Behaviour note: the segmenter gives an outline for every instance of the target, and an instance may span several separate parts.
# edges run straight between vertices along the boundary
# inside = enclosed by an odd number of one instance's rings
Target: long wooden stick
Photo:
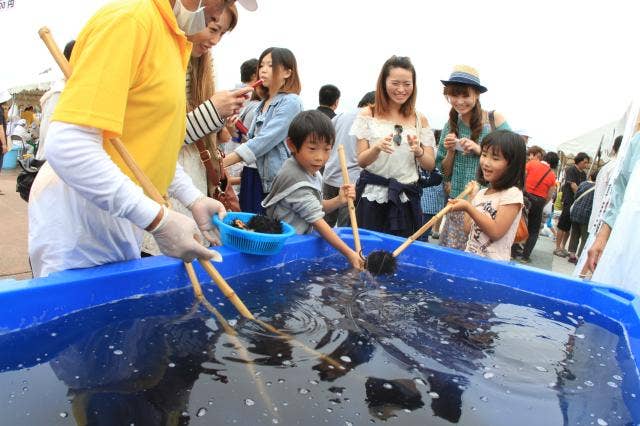
[[[119,138],[111,138],[110,141],[129,169],[133,174],[147,195],[162,205],[168,205],[168,203],[135,161],[123,143]],[[54,41],[50,31],[47,27],[42,27],[38,33],[62,71],[65,77],[69,79],[72,73],[72,68],[67,60]]]
[[[198,279],[194,269],[192,263],[186,261],[184,264],[191,283],[194,294],[197,300],[201,303],[216,317],[226,333],[232,335],[236,335],[237,333],[228,323],[219,311],[212,305],[208,301],[205,297]]]
[[[354,241],[354,246],[356,253],[361,254],[362,250],[360,240],[357,222],[356,217],[355,207],[352,199],[348,197],[348,208],[352,230]],[[344,184],[349,184],[350,182],[346,161],[346,158],[343,145],[340,145],[338,148],[339,159],[340,161],[343,180]]]
[[[412,243],[423,234],[441,218],[450,211],[453,206],[449,204],[442,209],[425,224],[413,234],[404,241],[393,253],[393,257],[397,257],[401,253]],[[461,199],[465,197],[474,190],[475,186],[475,181],[470,181],[467,185],[464,191],[459,194],[455,199]]]
[[[224,279],[214,266],[208,260],[202,259],[197,260],[218,287],[225,297],[227,297],[229,300],[239,312],[242,316],[250,320],[255,320],[255,318],[235,292]]]

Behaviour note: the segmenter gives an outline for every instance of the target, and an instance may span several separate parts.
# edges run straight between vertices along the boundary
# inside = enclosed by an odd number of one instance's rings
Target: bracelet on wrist
[[[160,228],[160,226],[167,215],[165,211],[166,207],[162,205],[159,207],[161,207],[159,211],[155,217],[152,221],[145,229],[147,231],[151,233],[152,233]]]

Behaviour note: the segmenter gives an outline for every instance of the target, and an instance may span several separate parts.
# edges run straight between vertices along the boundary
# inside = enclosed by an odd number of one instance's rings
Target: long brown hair
[[[415,115],[415,106],[417,94],[416,75],[415,69],[409,57],[396,56],[394,55],[384,63],[378,78],[375,94],[375,98],[374,115],[381,115],[389,111],[390,100],[386,88],[386,82],[392,68],[401,68],[410,71],[412,75],[413,91],[411,95],[400,108],[400,113],[405,117],[409,117]]]
[[[301,85],[299,77],[296,58],[292,52],[287,48],[271,47],[264,50],[258,59],[258,70],[265,56],[271,53],[272,65],[272,72],[273,80],[277,79],[280,72],[287,70],[291,70],[291,75],[284,81],[284,85],[278,91],[278,93],[291,93],[300,94],[301,90]],[[261,85],[256,90],[261,99],[265,100],[271,96],[275,95],[275,93],[271,94],[269,89]]]
[[[212,96],[215,92],[213,65],[213,58],[209,49],[204,54],[199,57],[194,57],[190,58],[189,74],[190,80],[190,89],[187,95],[187,108],[188,112],[192,111]],[[212,133],[204,136],[204,140],[207,147],[210,150],[216,146],[216,134]]]
[[[189,69],[190,85],[189,93],[187,93],[187,107],[188,113],[192,111],[211,97],[215,92],[213,65],[213,58],[210,48],[204,54],[199,57],[191,57]],[[237,24],[238,20],[238,14],[236,5],[232,4],[227,7],[223,13],[229,13],[229,28],[224,32],[229,32],[233,30]],[[210,150],[216,146],[216,134],[209,134],[204,137],[205,143]]]
[[[477,143],[479,143],[479,139],[483,126],[483,114],[479,97],[480,93],[472,86],[461,84],[448,84],[444,87],[443,94],[446,96],[469,96],[472,90],[476,95],[476,102],[471,112],[470,126],[471,132],[471,139]],[[449,123],[450,131],[458,136],[458,112],[452,107],[449,113]]]

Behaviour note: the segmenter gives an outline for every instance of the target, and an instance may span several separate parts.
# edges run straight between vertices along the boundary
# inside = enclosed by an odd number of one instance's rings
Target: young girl
[[[449,196],[453,198],[463,191],[467,183],[474,178],[478,167],[478,162],[481,154],[480,145],[484,137],[491,132],[492,128],[510,130],[509,126],[503,116],[496,112],[492,114],[482,109],[480,102],[480,94],[486,92],[488,88],[481,86],[478,71],[471,67],[464,65],[456,65],[449,79],[440,81],[445,85],[443,93],[451,106],[448,122],[444,125],[441,133],[439,147],[437,152],[436,165],[450,183],[450,191]],[[464,250],[467,242],[467,234],[464,230],[463,214],[454,212],[446,215],[446,220],[440,234],[441,245]]]
[[[520,219],[523,202],[523,192],[526,157],[526,147],[523,139],[512,131],[499,130],[491,133],[482,140],[477,180],[483,185],[488,185],[488,188],[480,190],[471,202],[464,200],[450,200],[449,203],[453,205],[453,211],[465,212],[465,228],[469,234],[466,246],[466,251],[497,260],[510,260],[511,250]]]
[[[358,203],[356,210],[358,224],[364,228],[401,236],[409,236],[422,225],[422,214],[420,206],[421,189],[417,185],[419,168],[431,171],[435,166],[434,151],[434,135],[425,116],[419,113],[415,109],[417,91],[415,70],[409,58],[392,56],[383,66],[378,79],[374,106],[363,108],[355,120],[350,133],[357,138],[357,147],[358,163],[363,169],[357,184]]]
[[[256,168],[245,166],[241,174],[240,205],[242,211],[264,214],[261,203],[270,190],[276,175],[289,155],[285,141],[290,123],[297,114],[303,110],[301,99],[299,95],[301,88],[295,57],[291,51],[285,48],[270,47],[259,56],[258,77],[264,81],[256,90],[262,101],[257,110],[249,131],[249,140],[237,148],[225,158],[223,164],[227,167],[242,161],[248,164],[256,163]]]

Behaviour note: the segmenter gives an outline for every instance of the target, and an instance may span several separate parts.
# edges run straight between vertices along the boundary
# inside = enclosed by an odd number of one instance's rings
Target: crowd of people
[[[441,80],[445,97],[450,106],[448,120],[436,131],[424,114],[416,110],[417,89],[416,71],[409,57],[391,56],[381,67],[374,89],[345,112],[336,114],[341,90],[331,83],[321,87],[317,109],[305,110],[300,95],[302,80],[294,52],[284,47],[271,47],[241,65],[241,88],[216,91],[211,49],[240,24],[234,0],[207,0],[199,8],[196,0],[139,0],[106,5],[92,18],[67,50],[74,73],[49,96],[46,130],[46,146],[38,153],[45,162],[34,182],[29,199],[29,253],[35,277],[60,270],[86,267],[161,253],[188,261],[216,256],[204,246],[220,244],[210,216],[236,210],[261,214],[292,224],[299,233],[318,232],[357,268],[364,268],[362,256],[342,242],[332,227],[350,225],[346,204],[354,199],[358,226],[407,238],[448,204],[452,210],[421,239],[439,239],[439,244],[498,260],[529,262],[544,221],[546,207],[561,199],[554,254],[575,263],[589,234],[592,208],[603,195],[594,172],[587,181],[590,157],[580,152],[566,170],[558,172],[559,155],[534,146],[527,149],[527,132],[513,132],[504,114],[481,107],[481,95],[487,91],[474,67],[455,65],[448,79]],[[120,138],[155,187],[170,200],[170,208],[145,194],[109,139]],[[338,146],[344,146],[350,183],[343,182],[338,155]],[[529,237],[521,244],[514,244],[519,223],[526,218]],[[256,0],[237,0],[247,10],[257,10]],[[466,198],[458,198],[471,182],[474,190]],[[30,109],[20,121],[35,120]]]

